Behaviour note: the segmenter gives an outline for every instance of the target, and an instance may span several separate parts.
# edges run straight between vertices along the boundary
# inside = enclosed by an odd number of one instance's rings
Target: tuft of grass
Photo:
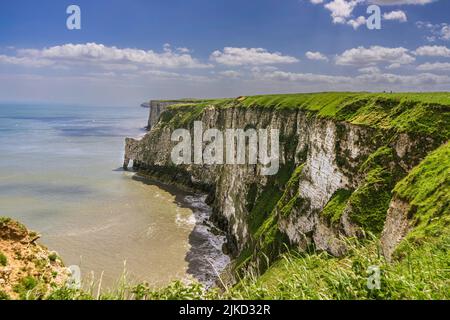
[[[0,291],[0,301],[9,300],[12,298],[5,292],[1,290]]]
[[[347,205],[349,199],[353,191],[344,189],[338,189],[327,204],[323,210],[321,214],[329,220],[331,224],[335,224],[339,222],[342,215]]]
[[[58,258],[58,256],[56,252],[53,252],[49,254],[48,257],[51,262],[55,262]]]
[[[423,247],[414,251],[409,258],[389,265],[380,254],[378,240],[373,240],[364,243],[356,242],[348,243],[349,255],[342,258],[335,258],[324,252],[318,252],[310,254],[286,253],[261,276],[249,275],[227,293],[224,297],[234,299],[275,299],[316,300],[383,299],[450,299],[450,283],[448,279],[448,255],[444,248],[430,247]],[[380,289],[371,289],[367,286],[369,279],[369,270],[370,266],[376,266],[381,272]]]
[[[32,276],[27,276],[19,280],[18,284],[15,285],[13,289],[19,295],[20,299],[25,300],[38,300],[44,298],[46,291],[46,287],[39,280]]]
[[[6,266],[8,263],[7,258],[0,250],[0,266]]]

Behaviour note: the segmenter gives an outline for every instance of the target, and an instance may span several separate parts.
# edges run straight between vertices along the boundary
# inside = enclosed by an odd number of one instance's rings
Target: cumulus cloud
[[[295,57],[283,55],[278,52],[269,53],[266,49],[260,48],[244,48],[226,47],[221,51],[217,50],[212,53],[210,57],[211,60],[217,63],[230,66],[257,65],[282,64],[288,64],[297,62],[299,61]]]
[[[337,84],[345,82],[351,81],[351,78],[346,76],[339,76],[318,74],[306,73],[297,73],[281,71],[276,71],[272,72],[268,72],[257,74],[256,75],[258,79],[270,80],[281,81],[302,82],[309,83],[316,83]]]
[[[127,63],[147,65],[149,66],[167,68],[204,68],[209,66],[201,63],[189,54],[180,52],[175,52],[171,50],[170,45],[164,44],[164,51],[160,53],[155,52],[152,50],[144,50],[128,48],[118,48],[114,46],[110,47],[102,44],[92,43],[85,44],[67,44],[41,49],[23,49],[18,51],[19,56],[28,57],[35,59],[45,59],[53,61],[66,62],[70,61],[81,62],[79,61],[89,62],[93,61],[103,63]]]
[[[415,54],[418,56],[442,57],[450,57],[450,49],[444,46],[438,46],[434,45],[436,46],[424,46],[420,47],[415,50]]]
[[[355,19],[351,19],[347,21],[347,24],[351,26],[356,30],[357,29],[362,25],[366,24],[366,18],[363,16],[359,16],[359,17]]]
[[[30,57],[19,57],[3,55],[0,55],[0,64],[6,64],[22,66],[27,67],[37,67],[35,68],[49,66],[54,64],[51,60],[45,59],[41,59]]]
[[[401,75],[386,73],[380,74],[366,74],[360,75],[356,77],[356,81],[365,83],[370,84],[370,83],[387,85],[388,84],[392,84],[414,86],[430,86],[440,84],[445,84],[450,83],[450,76],[432,74],[430,73],[424,73],[412,75]]]
[[[333,24],[345,24],[351,26],[356,30],[362,25],[366,23],[366,16],[359,16],[355,17],[353,13],[356,7],[370,4],[374,4],[386,6],[393,5],[424,5],[430,3],[436,0],[331,0],[325,3],[322,1],[310,0],[311,3],[318,4],[324,3],[323,7],[330,12]],[[384,14],[384,19],[394,21],[405,22],[408,20],[405,12],[401,10],[397,10]]]
[[[313,4],[319,4],[323,3],[324,0],[311,0],[309,1]]]
[[[405,12],[400,10],[396,10],[398,11],[393,11],[386,13],[383,14],[383,18],[386,20],[396,20],[400,22],[405,22],[407,21],[407,17]]]
[[[235,79],[240,77],[241,75],[241,73],[237,71],[233,70],[227,70],[219,72],[219,75],[223,76],[223,77]]]
[[[256,79],[261,80],[288,82],[307,84],[329,85],[332,87],[364,87],[369,88],[372,84],[381,87],[388,85],[396,85],[396,87],[422,87],[426,86],[431,87],[435,85],[445,85],[450,83],[450,77],[446,75],[438,75],[430,73],[422,73],[411,75],[404,75],[389,73],[381,73],[379,69],[375,68],[364,68],[360,70],[361,74],[355,77],[336,75],[287,72],[278,70],[271,72],[263,72],[254,74]]]
[[[436,1],[438,0],[369,0],[370,3],[381,5],[423,5],[431,3]]]
[[[350,49],[345,51],[340,55],[336,56],[336,64],[341,65],[353,65],[357,66],[372,65],[379,63],[385,63],[392,64],[396,63],[402,65],[411,63],[415,61],[414,57],[410,55],[408,49],[401,47],[395,48],[391,48],[379,46],[374,46],[367,48],[361,46],[359,47]]]
[[[376,73],[380,73],[381,71],[378,67],[374,66],[370,67],[359,68],[358,70],[360,73],[371,74]]]
[[[306,59],[315,60],[328,61],[328,58],[323,54],[319,52],[315,52],[309,51],[304,55],[308,58]]]
[[[446,71],[444,72],[450,71],[450,63],[440,63],[442,62],[430,63],[428,62],[417,66],[417,70],[422,71]]]
[[[333,23],[337,23],[341,24],[347,22],[347,18],[351,17],[353,11],[357,4],[361,3],[363,1],[361,0],[334,0],[324,5],[324,7],[331,12],[331,16],[333,21]]]
[[[419,21],[415,23],[417,24],[416,25],[419,29],[423,29],[429,32],[430,35],[426,37],[428,41],[433,42],[437,40],[442,40],[446,41],[450,40],[450,24],[446,23],[442,23],[434,24],[429,22]]]

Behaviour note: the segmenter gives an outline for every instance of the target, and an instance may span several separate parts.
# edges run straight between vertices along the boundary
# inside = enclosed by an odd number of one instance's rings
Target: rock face
[[[27,298],[27,295],[37,299],[42,298],[50,291],[52,285],[61,285],[68,279],[70,272],[64,266],[61,260],[56,253],[51,252],[42,246],[36,243],[39,237],[36,233],[29,231],[21,224],[10,219],[0,217],[0,299],[11,298],[11,299],[22,298]]]
[[[407,234],[410,229],[411,229],[410,222],[407,215],[410,209],[410,204],[402,200],[395,196],[391,203],[388,212],[383,232],[381,238],[381,245],[384,255],[389,262],[395,249],[400,242]]]
[[[274,128],[280,130],[280,170],[276,176],[260,176],[261,165],[174,165],[170,157],[172,149],[177,143],[171,141],[171,134],[176,127],[172,117],[158,118],[162,111],[167,109],[167,104],[162,105],[155,102],[152,108],[149,125],[152,129],[141,141],[127,139],[125,161],[134,160],[135,169],[163,180],[206,191],[214,211],[215,220],[228,234],[228,248],[234,256],[240,255],[247,249],[263,249],[271,239],[280,237],[299,250],[305,250],[312,245],[319,250],[324,250],[334,255],[342,255],[346,249],[341,237],[360,235],[365,231],[355,213],[357,205],[364,201],[364,191],[368,188],[381,189],[385,186],[377,180],[373,183],[369,178],[376,172],[395,172],[392,179],[397,180],[420,161],[429,150],[435,148],[434,140],[424,137],[411,137],[407,134],[395,135],[387,130],[357,125],[331,119],[322,118],[310,112],[296,109],[280,110],[234,106],[219,108],[213,105],[205,108],[195,120],[202,121],[204,129],[215,128],[220,130],[253,128],[258,129]],[[341,191],[350,194],[350,201],[343,203],[341,214],[333,221],[321,214],[325,207]],[[395,222],[388,222],[395,231],[385,231],[385,241],[390,249],[403,232],[398,233],[396,223],[400,223],[399,229],[404,229],[404,223],[394,217]],[[381,147],[391,150],[390,158],[370,172],[370,159],[377,158]],[[384,196],[383,200],[384,216],[373,218],[384,221],[390,199]],[[193,132],[193,120],[180,124]],[[394,202],[389,212],[397,210]],[[421,149],[413,148],[417,143],[421,143]]]

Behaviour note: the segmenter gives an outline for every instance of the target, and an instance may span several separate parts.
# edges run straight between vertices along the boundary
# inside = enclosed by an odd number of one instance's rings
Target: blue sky
[[[302,92],[336,90],[371,90],[424,91],[447,90],[450,86],[450,1],[446,0],[220,0],[181,0],[171,1],[127,0],[65,1],[48,0],[34,1],[17,0],[0,2],[0,101],[42,102],[132,106],[150,98],[217,97],[282,92]],[[367,7],[374,2],[381,7],[381,30],[369,30],[365,24]],[[66,26],[66,8],[73,3],[81,8],[81,30],[68,30]]]

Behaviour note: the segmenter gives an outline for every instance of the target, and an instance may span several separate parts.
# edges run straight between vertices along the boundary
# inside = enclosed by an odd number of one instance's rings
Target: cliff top
[[[27,299],[32,298],[39,299],[44,297],[53,286],[62,284],[68,279],[68,272],[61,260],[56,253],[48,251],[46,248],[36,243],[39,238],[38,234],[29,230],[23,225],[9,218],[0,217],[0,300],[15,298]]]
[[[347,122],[358,125],[363,125],[383,129],[395,129],[400,132],[418,133],[439,138],[444,141],[450,138],[450,92],[416,93],[407,93],[325,92],[321,93],[264,95],[222,99],[202,100],[195,102],[188,102],[181,100],[179,104],[170,106],[167,110],[189,112],[189,116],[184,115],[181,119],[176,120],[174,111],[172,115],[166,114],[165,120],[175,120],[177,125],[187,124],[187,120],[197,119],[205,107],[228,108],[232,107],[243,108],[265,108],[279,110],[294,110],[298,109],[315,113],[319,116]]]

